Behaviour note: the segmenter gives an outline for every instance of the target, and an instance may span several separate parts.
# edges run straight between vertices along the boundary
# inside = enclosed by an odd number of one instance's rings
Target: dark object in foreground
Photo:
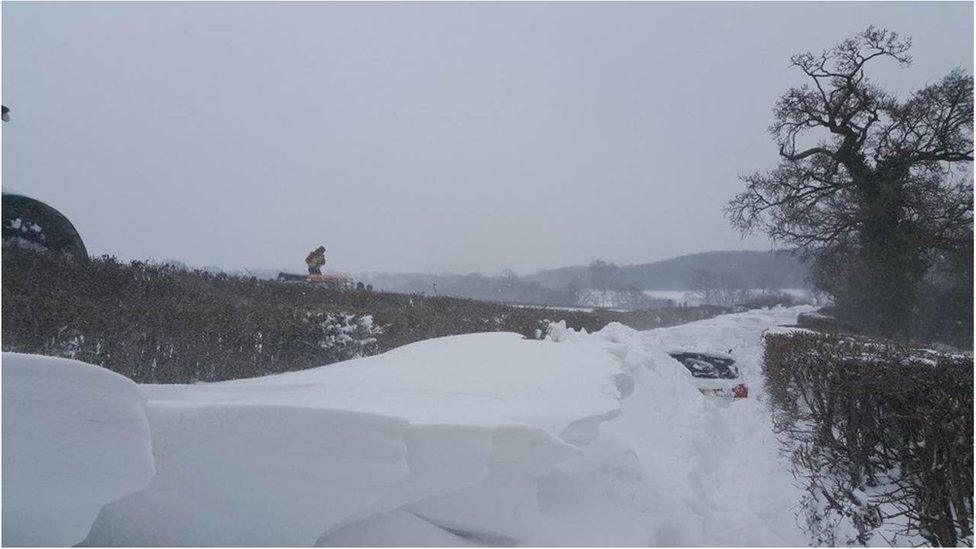
[[[13,246],[51,253],[67,255],[81,260],[88,259],[87,251],[81,238],[76,229],[64,215],[54,208],[38,200],[23,195],[3,193],[2,198],[2,237],[4,247]]]

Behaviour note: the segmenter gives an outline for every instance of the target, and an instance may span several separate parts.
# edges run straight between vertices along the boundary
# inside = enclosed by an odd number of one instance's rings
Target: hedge
[[[550,320],[566,320],[571,327],[595,331],[617,320],[640,330],[712,317],[725,310],[717,307],[675,308],[628,312],[598,311],[594,312],[515,307],[469,299],[360,291],[348,291],[191,270],[145,262],[124,263],[110,257],[81,261],[5,247],[2,264],[2,350],[70,357],[102,366],[144,383],[181,383],[228,380],[320,366],[359,356],[366,356],[427,338],[487,331],[508,331],[535,338],[544,333]]]
[[[918,534],[935,546],[972,545],[973,489],[973,360],[971,356],[949,355],[901,346],[890,342],[830,334],[794,332],[766,334],[764,375],[775,418],[793,462],[794,472],[808,489],[807,524],[823,544],[867,542],[883,523],[896,536]],[[858,530],[857,539],[833,539],[830,519],[849,518]],[[818,512],[816,500],[824,505]]]

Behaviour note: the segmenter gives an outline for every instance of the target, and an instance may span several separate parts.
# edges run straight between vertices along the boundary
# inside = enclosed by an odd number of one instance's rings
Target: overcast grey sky
[[[2,98],[13,119],[3,127],[3,185],[55,205],[75,224],[91,252],[130,258],[181,259],[196,265],[303,268],[304,253],[322,242],[328,248],[329,268],[345,271],[527,271],[604,259],[627,265],[705,250],[769,248],[764,238],[740,239],[723,218],[721,207],[741,186],[736,176],[775,165],[776,151],[767,133],[773,102],[789,86],[803,82],[787,65],[792,52],[827,48],[873,23],[913,36],[915,65],[902,71],[889,65],[874,73],[882,84],[903,92],[933,81],[955,67],[973,67],[973,3],[502,3],[486,4],[408,3],[2,3]]]

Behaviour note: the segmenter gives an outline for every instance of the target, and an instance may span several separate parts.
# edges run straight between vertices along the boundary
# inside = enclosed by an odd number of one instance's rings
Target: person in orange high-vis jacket
[[[324,246],[319,246],[318,248],[309,253],[305,260],[308,267],[308,273],[322,275],[321,268],[325,263],[325,250]]]

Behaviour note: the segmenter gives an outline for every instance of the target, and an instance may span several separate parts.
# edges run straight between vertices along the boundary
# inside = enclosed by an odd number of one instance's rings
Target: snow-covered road
[[[3,484],[3,545],[68,545],[80,542],[93,545],[807,545],[793,517],[799,497],[786,464],[781,461],[759,384],[762,330],[793,322],[803,307],[749,312],[641,333],[615,323],[592,335],[556,328],[548,341],[525,340],[514,334],[475,334],[428,340],[375,356],[295,373],[215,384],[138,386],[110,372],[72,361],[3,354],[3,476],[22,480]],[[753,397],[735,402],[701,396],[684,368],[667,355],[671,347],[726,352],[735,356]],[[75,477],[70,487],[78,505],[68,508],[58,503],[59,478]],[[58,395],[70,392],[98,399],[99,406],[86,406]],[[73,461],[31,458],[49,451],[81,457]],[[72,527],[37,528],[60,521]]]

